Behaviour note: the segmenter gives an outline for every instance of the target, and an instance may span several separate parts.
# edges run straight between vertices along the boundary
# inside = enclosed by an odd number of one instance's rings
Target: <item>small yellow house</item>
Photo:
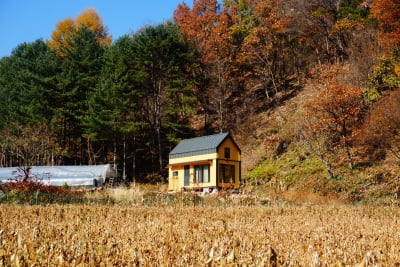
[[[240,149],[232,137],[229,133],[223,133],[182,140],[169,154],[169,190],[173,191],[210,189],[215,188],[239,188],[240,183],[241,163],[241,153]]]

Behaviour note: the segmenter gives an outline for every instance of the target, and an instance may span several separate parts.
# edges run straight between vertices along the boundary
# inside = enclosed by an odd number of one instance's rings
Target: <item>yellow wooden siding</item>
[[[186,157],[176,158],[169,159],[169,164],[172,165],[180,164],[184,165],[188,165],[189,163],[205,161],[210,160],[217,158],[217,153],[211,153],[209,154],[199,155]]]
[[[230,138],[227,138],[219,147],[217,153],[217,158],[221,159],[225,159],[225,148],[229,148],[230,150],[230,160],[239,161],[241,160],[239,151],[237,147]]]
[[[210,153],[208,154],[169,159],[169,190],[174,191],[179,191],[183,188],[189,189],[202,188],[223,187],[221,188],[230,187],[239,188],[240,166],[240,161],[241,159],[240,152],[231,138],[227,138],[218,148],[217,153]],[[218,173],[217,164],[227,164],[235,166],[235,179],[234,183],[218,183],[217,179]],[[195,165],[210,164],[209,175],[209,183],[195,183]],[[190,175],[190,186],[184,186],[184,166],[190,165],[189,171]],[[229,148],[230,153],[229,158],[225,158],[225,148]]]
[[[241,157],[240,152],[235,143],[229,138],[227,138],[219,147],[217,152],[219,160],[218,159],[218,164],[221,164],[234,165],[235,172],[234,176],[235,180],[233,184],[229,183],[218,183],[218,187],[227,188],[232,188],[230,187],[239,188],[240,184],[240,165]],[[225,149],[229,147],[230,153],[229,158],[225,158]]]
[[[217,177],[216,176],[216,159],[204,160],[205,159],[195,162],[189,162],[172,165],[170,162],[169,173],[169,184],[168,189],[174,191],[179,191],[184,187],[188,189],[204,187],[215,187],[217,183],[216,182]],[[195,178],[195,166],[202,165],[206,165],[207,163],[209,166],[209,182],[205,183],[196,183]],[[189,186],[184,186],[184,166],[188,166],[186,165],[190,166],[189,172],[190,178],[190,182]],[[173,175],[177,173],[179,175]]]

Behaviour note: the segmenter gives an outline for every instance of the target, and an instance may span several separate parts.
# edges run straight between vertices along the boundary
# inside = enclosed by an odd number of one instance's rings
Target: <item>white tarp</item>
[[[70,186],[100,186],[104,184],[106,178],[115,177],[117,176],[116,170],[112,166],[111,164],[105,164],[103,165],[95,165],[73,166],[32,166],[30,170],[30,176],[41,179],[43,183],[59,186],[66,184]],[[6,182],[14,179],[19,175],[24,175],[20,172],[16,172],[18,167],[9,167],[5,168],[0,168],[0,182]]]

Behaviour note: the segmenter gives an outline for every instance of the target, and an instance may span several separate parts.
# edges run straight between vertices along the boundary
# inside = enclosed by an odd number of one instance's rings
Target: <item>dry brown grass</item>
[[[148,207],[141,205],[132,206],[88,205],[70,205],[30,206],[2,205],[0,209],[0,266],[132,266],[137,265],[152,266],[394,266],[400,262],[400,210],[396,207],[383,207],[375,208],[363,206],[323,205],[291,206],[213,206],[208,205],[190,206]]]

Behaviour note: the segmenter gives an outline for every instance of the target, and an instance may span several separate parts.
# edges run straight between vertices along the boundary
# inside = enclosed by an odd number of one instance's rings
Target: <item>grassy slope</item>
[[[247,191],[254,191],[260,194],[264,194],[272,198],[282,198],[286,200],[317,203],[336,202],[395,203],[399,202],[400,187],[399,164],[389,156],[383,162],[375,162],[369,166],[360,166],[350,172],[345,164],[340,162],[340,158],[335,161],[335,172],[338,176],[338,180],[328,179],[326,169],[320,160],[310,150],[306,144],[302,141],[299,126],[304,105],[311,97],[317,93],[317,89],[311,86],[307,86],[295,96],[269,111],[260,114],[243,127],[249,129],[249,133],[239,133],[238,141],[242,148],[243,159],[242,168]],[[355,160],[362,163],[361,158]]]

